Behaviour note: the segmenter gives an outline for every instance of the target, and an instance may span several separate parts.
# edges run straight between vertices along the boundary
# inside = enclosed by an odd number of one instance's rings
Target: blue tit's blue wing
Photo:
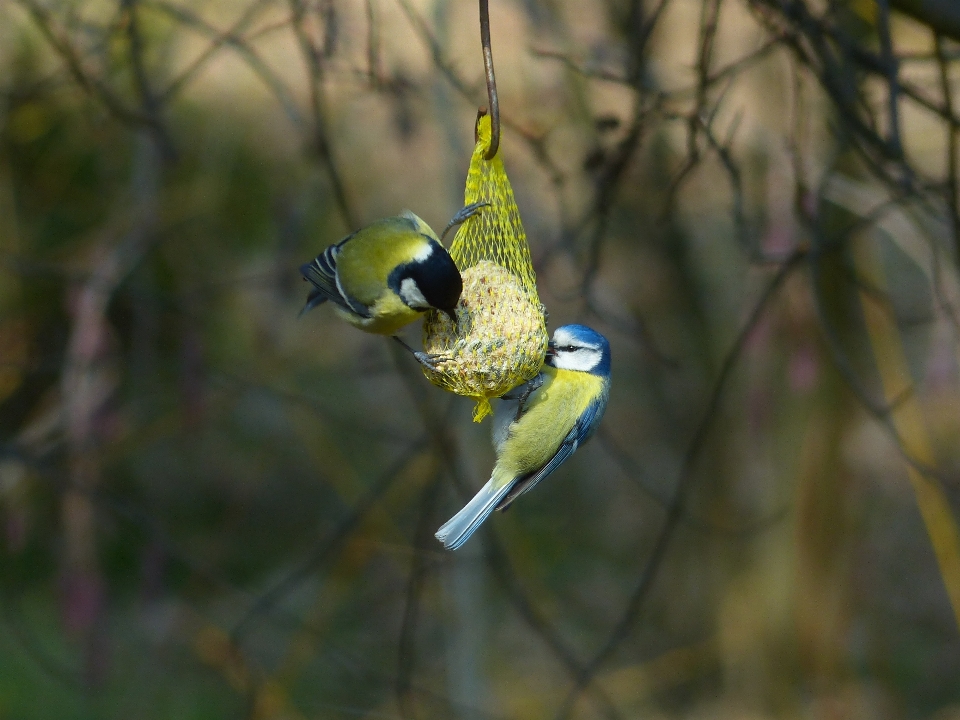
[[[577,449],[579,442],[573,430],[567,437],[551,460],[537,472],[515,482],[508,493],[496,506],[497,510],[506,510],[516,498],[532,489],[537,483],[555,470]]]
[[[300,313],[301,315],[328,300],[362,317],[370,317],[369,309],[344,292],[338,278],[337,271],[337,256],[342,245],[354,235],[350,235],[341,242],[329,247],[312,261],[301,266],[300,271],[303,277],[314,286],[308,296],[306,304]]]
[[[516,481],[508,493],[498,502],[496,510],[506,510],[516,498],[532,489],[536,484],[554,471],[574,453],[580,445],[592,435],[597,426],[605,408],[606,398],[602,397],[591,404],[579,418],[552,458],[538,471]]]

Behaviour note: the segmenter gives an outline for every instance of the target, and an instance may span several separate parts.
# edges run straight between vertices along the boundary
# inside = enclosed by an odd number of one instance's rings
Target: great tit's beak
[[[448,316],[455,325],[457,324],[458,320],[455,308],[448,309],[443,309],[440,311]]]

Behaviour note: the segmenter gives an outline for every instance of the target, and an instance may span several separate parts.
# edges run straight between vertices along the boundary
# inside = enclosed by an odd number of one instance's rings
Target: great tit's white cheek
[[[422,293],[416,282],[411,278],[405,278],[400,285],[400,295],[403,300],[409,307],[427,309],[430,305]]]

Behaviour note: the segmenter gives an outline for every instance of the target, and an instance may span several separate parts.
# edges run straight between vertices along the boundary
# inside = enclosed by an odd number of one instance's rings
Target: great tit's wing
[[[582,443],[592,435],[605,406],[604,400],[599,400],[590,404],[574,425],[554,455],[541,469],[514,482],[510,488],[509,492],[502,497],[495,509],[505,511],[516,498],[532,489],[536,484],[554,471],[573,454]]]
[[[446,549],[454,550],[461,546],[467,540],[498,505],[499,501],[510,491],[511,483],[498,483],[497,478],[491,478],[469,502],[437,531],[435,535],[443,544]]]
[[[402,215],[379,220],[363,228],[342,243],[337,255],[337,288],[350,310],[362,316],[371,316],[375,307],[390,293],[399,294],[399,287],[393,287],[391,281],[394,273],[412,262],[425,249],[431,250],[432,230],[413,216]],[[428,234],[418,232],[421,225]]]
[[[312,284],[313,288],[308,296],[307,302],[300,314],[304,313],[328,300],[334,302],[345,309],[362,317],[370,317],[369,309],[344,292],[337,273],[337,258],[344,243],[351,239],[352,234],[339,243],[329,247],[312,261],[301,266],[300,271],[304,278]]]

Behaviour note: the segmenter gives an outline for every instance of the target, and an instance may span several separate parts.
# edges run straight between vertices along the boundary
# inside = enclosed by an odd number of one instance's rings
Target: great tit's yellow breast
[[[337,257],[337,274],[342,288],[351,297],[371,308],[378,302],[386,289],[389,275],[399,265],[411,260],[427,241],[423,236],[411,230],[409,222],[401,218],[391,218],[360,230],[343,245]]]
[[[341,307],[336,307],[337,314],[347,322],[364,331],[377,334],[392,335],[408,324],[416,320],[421,314],[408,306],[394,293],[386,287],[370,308],[371,317],[365,318]]]
[[[550,366],[544,366],[545,382],[534,394],[528,409],[518,422],[511,425],[508,437],[502,446],[494,473],[498,486],[539,469],[551,460],[579,418],[589,406],[603,391],[604,380],[590,373],[557,369]]]

